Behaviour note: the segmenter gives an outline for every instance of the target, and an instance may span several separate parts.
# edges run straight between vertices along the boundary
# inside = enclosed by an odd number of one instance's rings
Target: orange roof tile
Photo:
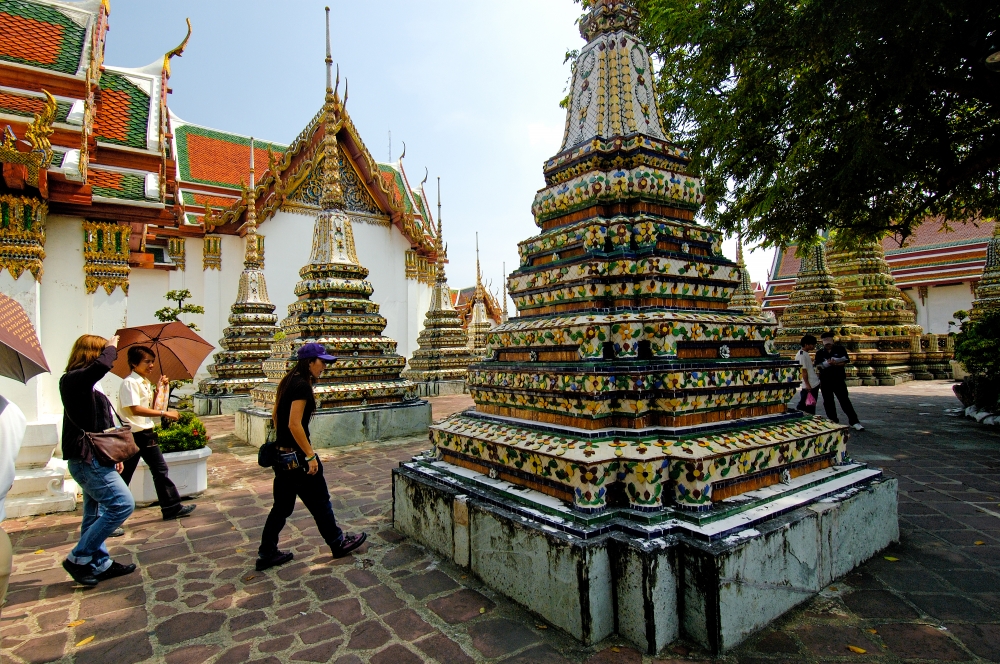
[[[33,19],[0,12],[0,56],[21,59],[45,65],[54,65],[58,62],[64,35],[64,27]]]

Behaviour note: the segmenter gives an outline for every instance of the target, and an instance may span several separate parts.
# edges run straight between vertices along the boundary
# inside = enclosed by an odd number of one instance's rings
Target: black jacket
[[[828,382],[832,384],[838,382],[844,382],[846,379],[845,364],[840,364],[823,368],[819,366],[826,360],[833,358],[850,360],[850,356],[844,346],[835,343],[828,352],[824,346],[817,351],[815,359],[815,365],[819,373],[821,383]]]
[[[90,446],[85,437],[84,432],[97,433],[116,426],[112,413],[111,403],[105,395],[94,390],[94,386],[109,372],[117,356],[117,349],[109,345],[95,361],[84,367],[68,372],[62,376],[59,383],[61,400],[64,408],[62,444],[63,459],[89,461],[93,458]]]

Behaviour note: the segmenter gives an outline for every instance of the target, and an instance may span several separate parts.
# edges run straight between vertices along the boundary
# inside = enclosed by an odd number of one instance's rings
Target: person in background
[[[821,383],[813,364],[811,354],[815,350],[817,341],[814,335],[804,335],[800,343],[801,347],[796,356],[801,368],[801,386],[800,399],[797,407],[799,411],[814,415],[816,414],[816,406]]]
[[[131,346],[127,355],[131,374],[123,380],[119,392],[119,402],[123,411],[122,415],[131,428],[139,453],[125,462],[121,478],[129,485],[141,457],[150,469],[163,520],[168,520],[188,516],[195,510],[195,505],[182,505],[176,486],[168,477],[168,468],[160,449],[154,428],[153,417],[162,417],[176,421],[180,415],[174,410],[153,410],[154,390],[150,379],[155,369],[155,354],[150,348],[143,346]],[[156,391],[169,390],[169,379],[161,374]]]
[[[136,570],[136,564],[123,565],[112,560],[105,544],[106,538],[120,526],[134,510],[134,499],[120,475],[124,464],[109,467],[99,464],[84,433],[99,433],[116,427],[110,401],[96,386],[109,372],[117,356],[117,335],[108,340],[96,335],[82,335],[73,345],[65,373],[58,384],[64,409],[62,443],[63,458],[67,460],[70,473],[83,492],[83,515],[80,540],[63,562],[63,567],[79,585],[94,587],[101,581],[129,574]]]
[[[841,345],[835,343],[835,338],[833,332],[824,332],[821,336],[823,347],[816,352],[815,363],[819,370],[820,385],[827,417],[835,423],[839,422],[836,405],[834,398],[839,402],[849,421],[849,425],[858,431],[864,431],[865,427],[861,423],[851,402],[846,384],[846,373],[845,368],[850,360],[847,350]]]
[[[322,466],[309,440],[309,421],[316,407],[312,386],[322,374],[328,364],[337,359],[327,354],[324,346],[317,343],[307,343],[298,350],[296,364],[278,384],[272,418],[276,433],[276,443],[280,457],[274,465],[273,506],[266,520],[256,563],[256,570],[261,571],[290,562],[294,553],[278,551],[279,533],[294,510],[296,497],[300,498],[312,515],[322,536],[331,548],[334,558],[344,557],[362,545],[367,537],[366,533],[346,536],[336,523]]]
[[[15,464],[26,430],[26,418],[17,406],[0,395],[0,524],[6,519],[5,504],[6,496],[12,487],[15,476]],[[10,538],[0,526],[0,612],[3,605],[12,568],[12,548]]]

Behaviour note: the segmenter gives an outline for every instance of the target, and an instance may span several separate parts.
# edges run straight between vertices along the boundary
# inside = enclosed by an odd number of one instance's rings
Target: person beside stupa
[[[846,380],[845,366],[850,362],[850,357],[845,347],[835,342],[835,335],[831,332],[825,332],[820,336],[823,347],[817,352],[815,360],[816,365],[819,369],[820,386],[823,397],[825,409],[828,419],[839,424],[836,405],[834,398],[839,402],[849,420],[849,425],[858,431],[865,431],[864,427],[860,422],[857,414],[850,400]]]

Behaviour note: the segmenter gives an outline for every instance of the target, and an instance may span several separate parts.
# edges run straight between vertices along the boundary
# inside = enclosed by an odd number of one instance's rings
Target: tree
[[[178,321],[181,314],[204,314],[204,307],[198,305],[184,304],[185,301],[192,298],[192,293],[188,290],[178,290],[168,291],[164,297],[171,302],[176,302],[177,307],[164,307],[154,313],[157,319],[162,322]],[[195,323],[188,323],[187,326],[196,331],[199,329]]]
[[[878,239],[892,233],[905,240],[922,221],[937,214],[954,221],[996,217],[1000,206],[1000,74],[988,69],[986,59],[1000,48],[1000,1],[985,0],[636,0],[643,17],[642,34],[663,64],[657,84],[669,132],[693,154],[692,168],[705,179],[707,201],[702,213],[710,223],[769,245],[812,244],[820,230],[843,230],[839,237],[852,241]]]

